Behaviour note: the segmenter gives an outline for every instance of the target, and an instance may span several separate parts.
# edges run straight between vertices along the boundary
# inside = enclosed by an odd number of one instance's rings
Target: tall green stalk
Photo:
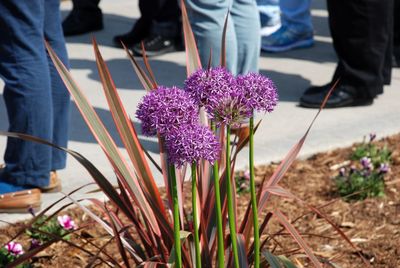
[[[250,177],[250,185],[251,199],[252,211],[254,230],[254,268],[260,268],[260,238],[259,233],[258,216],[257,201],[255,185],[254,166],[254,117],[250,118],[249,148],[249,155]]]
[[[198,229],[198,225],[197,204],[197,194],[196,173],[196,163],[193,163],[191,167],[192,181],[192,199],[193,219],[194,240],[195,244],[196,262],[196,268],[201,268],[201,259],[200,246]]]
[[[224,266],[224,240],[223,231],[222,212],[222,208],[220,195],[220,191],[219,172],[218,161],[215,161],[213,168],[214,185],[215,195],[216,214],[217,218],[217,240],[218,244],[217,253],[217,258],[218,266],[219,268],[223,268]],[[211,126],[214,133],[216,133],[216,127],[214,122],[211,122]]]
[[[175,166],[171,165],[170,164],[169,169],[171,180],[172,188],[171,186],[172,195],[173,209],[174,231],[174,235],[175,257],[175,264],[177,268],[181,268],[182,266],[181,248],[180,235],[180,224],[178,196],[177,185],[175,170]]]
[[[231,156],[230,149],[231,145],[230,136],[230,132],[231,128],[228,124],[226,128],[227,129],[226,142],[226,170],[227,192],[228,214],[230,233],[231,241],[234,260],[234,267],[239,268],[239,258],[237,244],[236,234],[237,234],[236,230],[235,213],[234,214],[233,198],[231,178]]]

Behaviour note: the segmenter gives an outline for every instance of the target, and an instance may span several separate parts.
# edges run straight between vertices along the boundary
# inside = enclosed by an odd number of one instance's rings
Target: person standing
[[[3,0],[0,3],[0,75],[5,83],[3,96],[6,106],[9,123],[9,131],[27,134],[41,138],[63,147],[67,147],[70,99],[69,94],[46,52],[44,40],[47,40],[64,64],[68,67],[68,61],[64,38],[62,32],[59,6],[60,0],[47,0],[25,1]],[[55,171],[64,168],[66,164],[66,156],[65,152],[43,145],[14,138],[8,138],[4,157],[5,163],[0,172],[0,212],[24,212],[30,207],[36,209],[40,207],[41,199],[41,191],[57,191],[60,187],[60,182]]]
[[[382,94],[384,85],[389,85],[391,81],[392,55],[393,45],[393,12],[394,4],[393,0],[328,0],[329,24],[333,41],[334,48],[338,57],[338,63],[331,82],[326,85],[319,87],[312,87],[306,90],[300,100],[300,105],[304,107],[314,108],[318,108],[322,102],[326,94],[335,81],[339,79],[339,83],[326,104],[326,108],[333,108],[349,106],[368,105],[372,104],[374,99],[377,95]]]

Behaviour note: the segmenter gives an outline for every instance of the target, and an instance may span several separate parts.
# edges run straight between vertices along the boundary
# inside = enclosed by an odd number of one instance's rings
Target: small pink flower
[[[18,243],[12,241],[12,242],[7,243],[5,247],[9,253],[16,256],[18,255],[22,255],[24,252],[22,248],[22,245]]]
[[[63,228],[67,230],[73,230],[77,228],[77,227],[72,219],[67,215],[62,215],[64,216],[58,216],[57,219],[59,223],[62,227]]]
[[[250,169],[249,171],[248,169],[244,171],[243,178],[247,180],[250,180]]]

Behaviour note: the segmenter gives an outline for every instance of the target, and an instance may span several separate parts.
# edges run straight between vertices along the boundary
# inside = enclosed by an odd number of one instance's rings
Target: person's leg
[[[378,0],[328,0],[329,21],[335,50],[339,58],[339,62],[335,77],[340,77],[341,85],[347,86],[354,89],[359,97],[373,98],[378,94],[383,92],[383,86],[384,82],[383,71],[385,64],[385,57],[387,50],[392,48],[388,45],[392,40],[392,18],[391,20],[393,3],[391,0],[384,1]]]
[[[72,0],[73,4],[73,9],[76,10],[83,10],[95,12],[101,11],[101,10],[98,5],[99,5],[100,0]]]
[[[52,107],[49,69],[43,40],[44,14],[44,0],[26,1],[2,0],[0,4],[0,73],[5,83],[4,96],[9,122],[9,132],[25,133],[51,141],[52,137]],[[48,185],[51,165],[51,150],[48,146],[9,137],[4,158],[6,166],[1,174],[0,180],[16,185],[42,187]]]
[[[53,143],[63,147],[67,147],[68,135],[69,118],[70,96],[64,84],[49,57],[48,58],[48,62],[51,78],[51,88],[53,108],[53,134],[52,141]],[[45,0],[44,36],[64,64],[68,67],[68,57],[64,38],[62,32],[60,15],[59,0]],[[56,170],[64,168],[66,164],[66,153],[60,150],[53,148],[52,151],[51,166],[51,170]]]
[[[390,80],[390,67],[388,68],[388,59],[387,54],[391,55],[393,3],[393,1],[367,0],[328,0],[329,23],[333,40],[333,44],[339,60],[331,84],[340,78],[339,83],[326,105],[332,108],[345,106],[366,105],[371,104],[377,95],[383,92],[383,85]],[[300,101],[300,105],[308,107],[318,107],[330,86],[326,86],[318,90],[307,90],[303,95]]]
[[[281,18],[281,24],[293,29],[299,32],[312,32],[313,28],[311,14],[310,10],[311,2],[310,0],[280,0]]]
[[[187,4],[188,14],[199,52],[201,63],[204,68],[207,66],[210,55],[210,50],[212,50],[212,67],[220,66],[222,35],[226,15],[230,7],[228,1],[220,1],[216,0],[212,1],[196,0],[189,0],[185,3]],[[235,74],[237,73],[237,40],[233,22],[231,16],[228,20],[228,24],[226,38],[226,64],[228,69]]]
[[[151,26],[150,35],[146,38],[143,41],[147,56],[154,56],[182,49],[181,26],[181,13],[177,0],[157,0],[151,6],[147,4],[151,10],[151,20],[149,23]],[[141,56],[142,52],[141,46],[139,43],[131,48],[136,55]]]
[[[71,36],[75,35],[82,34],[103,29],[103,25],[102,12],[99,6],[100,0],[73,0],[73,9],[70,13],[65,19],[62,24],[63,30],[65,36]]]
[[[267,52],[280,52],[298,48],[309,47],[313,45],[313,32],[312,19],[310,11],[311,0],[280,0],[281,18],[281,27],[269,36],[264,37],[262,41],[262,49]]]
[[[393,50],[394,58],[396,62],[397,67],[400,67],[400,0],[394,0],[394,28],[393,30],[394,34],[393,38],[394,40],[393,44],[394,44]]]
[[[258,64],[260,52],[260,23],[258,9],[255,1],[251,0],[234,0],[231,11],[231,17],[233,21],[236,35],[238,60],[237,61],[237,74],[245,74],[249,72],[258,72]]]

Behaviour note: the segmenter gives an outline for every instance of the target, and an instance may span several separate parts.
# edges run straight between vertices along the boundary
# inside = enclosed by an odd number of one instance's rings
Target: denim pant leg
[[[309,32],[313,31],[311,12],[310,13],[311,0],[280,0],[281,18],[281,24],[288,27],[300,32]]]
[[[257,66],[259,49],[259,41],[251,42],[259,38],[259,17],[257,7],[255,1],[251,0],[235,0],[230,4],[231,1],[205,0],[188,0],[187,3],[189,17],[196,40],[202,65],[206,66],[210,56],[210,50],[212,50],[212,66],[220,66],[222,32],[226,15],[229,8],[232,12],[229,14],[226,38],[226,60],[227,68],[234,74],[245,72],[252,70],[257,70]],[[253,28],[254,24],[258,27]],[[253,52],[258,49],[257,53]]]
[[[50,76],[47,58],[43,41],[44,37],[43,33],[45,5],[44,0],[28,1],[2,0],[0,4],[0,73],[5,83],[4,95],[9,121],[9,131],[29,134],[51,141],[52,133],[52,105],[50,87]],[[48,184],[51,161],[51,147],[13,138],[9,138],[4,158],[6,167],[0,179],[18,185],[44,186]]]
[[[249,72],[258,72],[258,64],[260,53],[261,38],[260,35],[260,25],[259,14],[255,0],[234,0],[231,10],[231,15],[234,25],[237,41],[237,74],[245,74]]]
[[[63,147],[67,147],[69,126],[70,110],[70,96],[61,78],[49,57],[47,58],[50,71],[51,90],[53,107],[53,132],[52,143],[56,144]],[[69,67],[67,52],[61,24],[60,7],[60,1],[56,0],[45,0],[44,34],[45,38],[46,39],[67,68]],[[66,152],[53,148],[52,147],[51,170],[56,170],[65,168],[66,164]]]
[[[211,66],[220,66],[222,32],[226,15],[230,7],[228,3],[231,1],[208,0],[188,0],[186,2],[189,18],[196,41],[202,66],[206,69],[210,55],[210,51],[212,51],[212,59]],[[236,73],[237,71],[237,44],[233,21],[229,16],[226,37],[226,66],[231,72]]]

